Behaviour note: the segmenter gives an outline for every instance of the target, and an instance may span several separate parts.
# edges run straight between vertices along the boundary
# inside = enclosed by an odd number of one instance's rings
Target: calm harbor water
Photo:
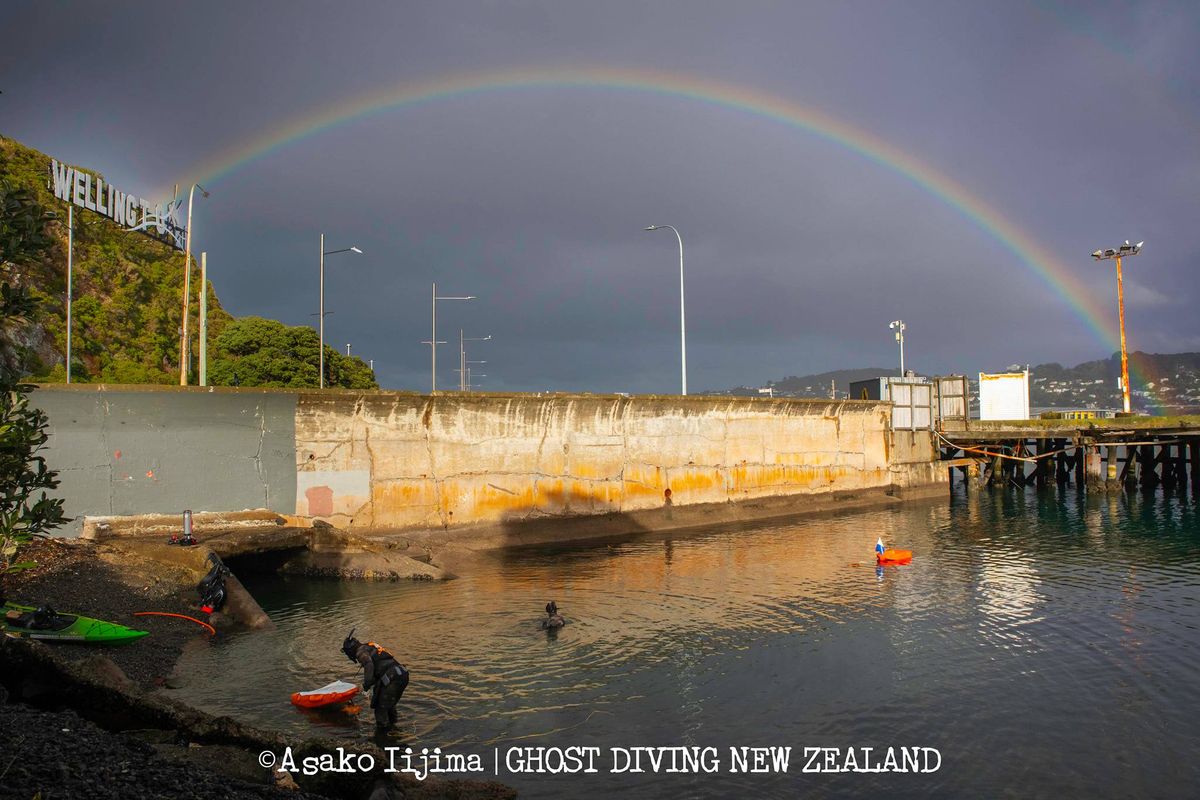
[[[629,788],[638,797],[812,796],[821,797],[1136,796],[1195,797],[1200,727],[1200,521],[1192,498],[1157,495],[1082,496],[1051,491],[965,496],[958,487],[952,500],[835,517],[707,530],[606,545],[513,552],[482,562],[466,577],[443,583],[368,584],[250,577],[248,585],[279,626],[275,632],[228,636],[188,654],[181,668],[194,678],[176,694],[208,710],[295,733],[333,735],[364,742],[372,735],[370,712],[303,712],[289,705],[288,694],[356,674],[338,648],[349,628],[392,649],[411,670],[413,680],[400,706],[402,734],[386,743],[480,755],[490,778],[495,748],[599,746],[598,775],[514,775],[502,765],[498,779],[519,788],[523,797],[594,796]],[[924,745],[941,751],[941,768],[932,774],[804,774],[804,747],[883,748]],[[610,747],[671,745],[720,747],[720,772],[713,774],[611,774]],[[792,746],[787,774],[730,774],[729,746]],[[876,536],[916,552],[912,565],[877,570],[870,552]],[[570,623],[553,639],[536,629],[547,600],[555,599]]]

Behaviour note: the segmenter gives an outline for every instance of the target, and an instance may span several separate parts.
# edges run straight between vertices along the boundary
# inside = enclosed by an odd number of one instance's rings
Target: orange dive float
[[[913,555],[912,551],[908,550],[887,549],[881,554],[877,554],[877,562],[881,564],[907,564],[911,562]]]
[[[359,691],[356,685],[339,680],[317,689],[291,694],[291,701],[294,705],[304,708],[318,708],[346,701],[354,697]]]

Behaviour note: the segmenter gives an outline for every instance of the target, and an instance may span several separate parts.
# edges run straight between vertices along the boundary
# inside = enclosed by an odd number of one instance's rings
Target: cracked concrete
[[[70,516],[223,511],[264,507],[280,513],[311,515],[354,530],[449,531],[522,520],[628,516],[669,509],[679,519],[684,510],[772,501],[771,508],[803,509],[820,497],[866,491],[919,490],[944,484],[928,434],[888,431],[890,405],[871,401],[816,401],[715,397],[445,394],[432,397],[394,392],[219,390],[90,386],[40,388],[33,397],[50,417],[49,464],[60,471]]]
[[[49,432],[46,454],[49,465],[60,472],[61,484],[56,494],[65,499],[65,513],[74,519],[63,532],[77,536],[84,516],[159,513],[178,514],[185,509],[222,511],[266,507],[279,512],[295,512],[295,396],[283,393],[119,386],[83,385],[41,387],[32,394],[32,402],[48,414]]]
[[[673,507],[887,488],[897,481],[888,458],[887,405],[878,403],[741,399],[577,396],[441,395],[431,397],[392,394],[346,397],[339,409],[329,398],[299,398],[297,451],[314,450],[324,442],[350,442],[370,431],[369,464],[340,458],[338,450],[329,452],[323,474],[368,470],[370,507],[358,507],[351,527],[416,531],[433,525],[443,530],[510,521],[635,512],[662,508],[669,488]]]

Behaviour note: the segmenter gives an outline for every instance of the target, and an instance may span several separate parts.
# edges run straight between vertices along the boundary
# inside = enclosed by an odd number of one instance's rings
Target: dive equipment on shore
[[[210,614],[220,610],[226,599],[225,578],[232,574],[215,553],[209,553],[207,559],[212,565],[209,571],[197,585],[197,590],[200,596],[203,611]]]

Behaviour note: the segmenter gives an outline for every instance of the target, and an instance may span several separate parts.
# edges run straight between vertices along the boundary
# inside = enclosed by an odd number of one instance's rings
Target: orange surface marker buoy
[[[882,564],[906,564],[910,563],[913,557],[912,551],[908,550],[887,549],[881,554],[877,554],[877,563]]]
[[[294,705],[305,708],[316,708],[331,705],[351,699],[359,692],[358,685],[339,680],[318,689],[302,692],[293,693],[290,700]]]

